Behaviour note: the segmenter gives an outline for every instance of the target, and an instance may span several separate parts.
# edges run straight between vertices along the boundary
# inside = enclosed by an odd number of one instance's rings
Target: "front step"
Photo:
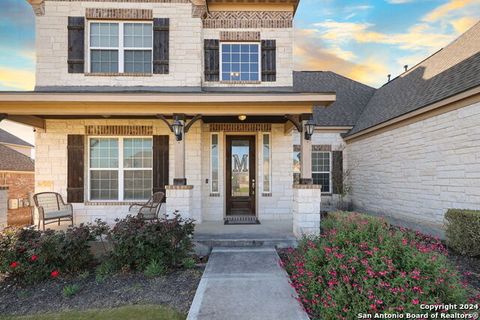
[[[209,240],[203,239],[194,239],[195,252],[199,255],[209,255],[213,247],[238,247],[236,248],[245,247],[255,248],[264,247],[274,247],[280,249],[284,248],[297,247],[298,243],[296,239],[292,238],[284,238],[282,239],[213,239]]]

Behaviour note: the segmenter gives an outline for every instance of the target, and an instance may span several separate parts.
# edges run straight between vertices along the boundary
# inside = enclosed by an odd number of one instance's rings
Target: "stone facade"
[[[8,187],[2,186],[0,186],[0,231],[7,226],[7,212],[8,204],[7,206],[8,196]]]
[[[394,129],[347,145],[348,161],[351,165],[352,197],[355,208],[363,211],[387,215],[408,220],[431,224],[438,227],[442,226],[444,213],[450,208],[480,209],[480,126],[480,102],[460,109],[439,115],[405,126]]]
[[[320,220],[321,198],[321,186],[315,185],[293,185],[293,208],[292,212],[293,216],[293,232],[296,237],[300,238],[303,236],[315,236],[320,234]]]
[[[166,212],[170,215],[174,212],[176,212],[184,218],[193,218],[193,186],[189,185],[184,186],[167,186],[166,195],[167,200],[166,203]],[[202,222],[201,217],[199,218],[195,219],[195,222],[200,223]]]
[[[37,54],[36,81],[37,87],[59,86],[135,86],[166,87],[234,86],[291,86],[293,65],[293,41],[292,12],[253,12],[256,18],[264,16],[269,19],[259,19],[262,23],[247,29],[243,27],[232,28],[222,24],[229,21],[239,22],[231,16],[228,20],[208,19],[210,21],[221,23],[213,29],[203,27],[202,18],[197,15],[192,15],[192,4],[187,1],[157,1],[141,2],[119,1],[46,1],[44,5],[44,15],[36,15],[36,50]],[[85,31],[85,74],[77,73],[68,73],[67,57],[68,47],[67,21],[69,16],[85,16],[87,13],[91,18],[101,19],[115,17],[151,18],[170,18],[170,44],[169,74],[90,74],[89,67],[88,41],[89,37],[88,19]],[[241,83],[204,82],[203,62],[203,39],[220,39],[221,32],[243,32],[247,30],[250,34],[260,35],[260,39],[276,40],[277,48],[277,80],[273,82]],[[246,12],[238,12],[245,16]],[[236,12],[229,12],[230,16]],[[244,20],[250,23],[253,20]]]

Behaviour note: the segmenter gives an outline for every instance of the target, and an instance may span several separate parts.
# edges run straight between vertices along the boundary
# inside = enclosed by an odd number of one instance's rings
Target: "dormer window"
[[[228,43],[222,42],[220,48],[220,54],[221,60],[220,67],[221,81],[260,81],[260,47],[259,43]]]
[[[90,22],[90,73],[133,73],[137,74],[152,73],[152,56],[153,28],[151,23],[125,22]]]

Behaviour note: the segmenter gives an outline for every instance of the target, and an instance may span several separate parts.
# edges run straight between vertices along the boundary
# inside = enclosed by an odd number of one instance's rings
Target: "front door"
[[[226,181],[226,215],[255,215],[255,179],[256,175],[255,170],[255,136],[227,136],[226,161],[226,170],[227,174]]]

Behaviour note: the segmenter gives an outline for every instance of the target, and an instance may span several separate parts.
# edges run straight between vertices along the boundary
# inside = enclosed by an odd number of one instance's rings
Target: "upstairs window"
[[[221,81],[260,81],[260,52],[259,43],[221,43],[221,53],[220,51],[221,60],[220,67]]]
[[[90,72],[95,73],[152,73],[152,58],[153,28],[151,23],[115,22],[116,23],[96,22],[90,22]]]

